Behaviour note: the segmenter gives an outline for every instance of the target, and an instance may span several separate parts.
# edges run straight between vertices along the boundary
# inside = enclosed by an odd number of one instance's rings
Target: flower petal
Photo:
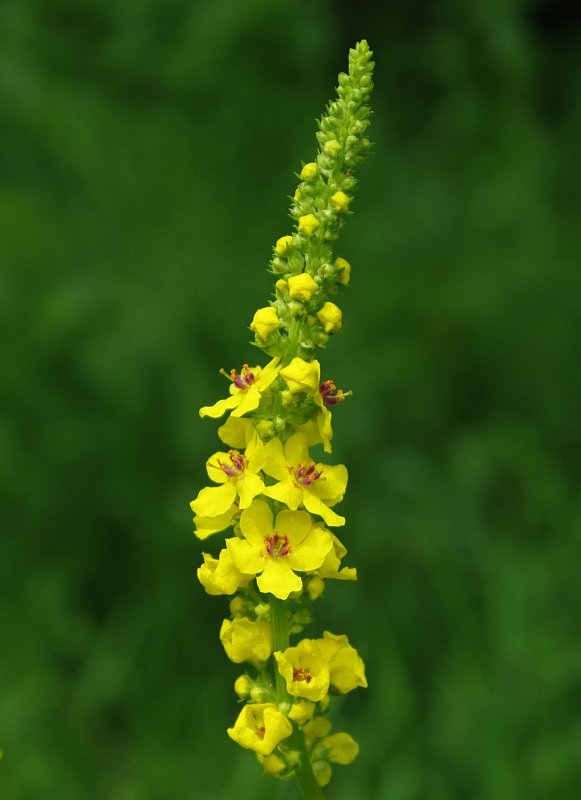
[[[236,486],[239,493],[240,501],[240,508],[245,509],[249,507],[255,497],[263,492],[264,488],[264,483],[258,475],[247,472],[236,482]]]
[[[241,398],[237,406],[232,412],[232,417],[240,417],[254,410],[258,407],[261,397],[260,392],[254,384],[247,390],[241,393]]]
[[[229,538],[225,543],[235,565],[240,572],[247,575],[255,575],[262,571],[264,567],[264,559],[262,552],[245,540],[237,538]]]
[[[285,454],[288,464],[295,466],[306,460],[309,461],[309,456],[307,442],[307,437],[304,433],[300,432],[292,435],[288,440],[285,446]]]
[[[236,495],[236,490],[233,483],[229,482],[216,487],[205,487],[199,493],[196,499],[191,502],[191,507],[195,514],[204,517],[215,517],[224,514],[234,502]]]
[[[293,511],[283,510],[276,516],[275,528],[279,534],[287,534],[289,542],[293,548],[299,545],[307,536],[312,526],[312,519],[309,514],[303,511]]]
[[[263,492],[266,495],[285,504],[292,510],[296,510],[301,503],[303,494],[300,489],[296,488],[291,478],[286,479],[272,486],[266,487]]]
[[[289,477],[289,469],[282,443],[278,438],[274,438],[265,445],[265,450],[266,460],[264,466],[264,472],[270,476],[280,481]]]
[[[243,535],[251,544],[258,548],[262,548],[264,544],[264,538],[273,532],[273,522],[272,513],[267,503],[262,500],[254,500],[250,506],[242,513],[240,521],[240,528]]]
[[[293,549],[289,557],[292,568],[301,571],[311,571],[316,569],[322,565],[327,555],[333,549],[333,543],[330,534],[326,531],[318,527],[314,527],[300,545]]]
[[[260,591],[264,593],[270,593],[280,599],[286,600],[291,592],[300,591],[302,588],[302,580],[292,570],[284,557],[265,559],[264,571],[257,579],[257,584]]]
[[[345,518],[338,515],[322,502],[323,501],[309,489],[303,492],[303,502],[306,509],[313,514],[316,514],[322,517],[326,524],[332,526],[341,526],[345,524]]]
[[[199,409],[199,413],[200,417],[205,417],[207,416],[214,419],[221,417],[227,411],[235,408],[239,402],[239,395],[234,395],[218,401],[212,406],[205,406]]]

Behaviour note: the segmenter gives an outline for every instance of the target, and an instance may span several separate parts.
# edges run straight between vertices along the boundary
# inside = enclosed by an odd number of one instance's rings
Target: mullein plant
[[[246,665],[233,686],[243,706],[228,735],[241,746],[255,752],[265,773],[280,779],[297,779],[304,798],[320,798],[331,777],[331,764],[348,764],[358,755],[359,746],[347,732],[333,732],[327,714],[333,697],[367,685],[363,661],[345,635],[324,631],[322,636],[290,642],[313,620],[312,604],[323,594],[326,580],[356,580],[356,569],[341,565],[347,550],[335,533],[346,521],[335,509],[345,494],[348,476],[345,466],[316,462],[309,449],[320,444],[326,454],[331,454],[332,412],[350,393],[337,389],[333,380],[322,380],[318,353],[342,327],[342,312],[332,298],[350,281],[351,266],[345,258],[333,256],[333,245],[349,212],[356,181],[353,172],[371,146],[365,135],[371,112],[367,104],[372,88],[372,53],[364,40],[349,52],[349,72],[339,74],[337,94],[319,123],[317,159],[302,166],[290,209],[293,231],[276,240],[269,269],[276,277],[274,299],[256,312],[250,325],[257,347],[270,357],[266,364],[221,371],[230,384],[228,396],[200,409],[200,416],[218,419],[228,416],[217,432],[226,449],[209,457],[206,466],[211,485],[203,488],[192,502],[196,535],[202,540],[227,530],[225,545],[216,556],[205,552],[197,576],[208,594],[230,596],[229,613],[218,633],[227,655],[234,663]]]

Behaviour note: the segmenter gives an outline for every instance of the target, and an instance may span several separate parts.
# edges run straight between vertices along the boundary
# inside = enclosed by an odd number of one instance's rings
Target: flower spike
[[[233,685],[243,706],[227,735],[242,747],[254,751],[266,775],[281,779],[295,778],[305,800],[323,797],[322,788],[332,779],[332,764],[351,764],[360,748],[348,733],[334,733],[326,715],[334,696],[367,687],[364,662],[345,635],[324,631],[321,637],[293,640],[313,620],[312,605],[323,594],[328,580],[356,581],[357,569],[341,566],[348,550],[329,528],[345,525],[345,518],[333,510],[346,493],[348,474],[344,465],[321,463],[310,455],[315,444],[331,454],[332,416],[348,395],[330,379],[322,380],[319,354],[343,325],[342,311],[335,301],[339,291],[351,281],[351,265],[344,257],[333,255],[333,245],[352,211],[356,181],[353,172],[371,147],[365,134],[369,124],[373,63],[368,43],[362,40],[349,52],[349,71],[339,75],[337,94],[318,124],[318,151],[313,160],[302,164],[291,206],[292,231],[282,232],[274,244],[270,270],[275,276],[274,299],[256,311],[249,326],[256,346],[270,357],[269,362],[221,372],[230,383],[228,396],[200,409],[200,416],[218,419],[227,415],[217,433],[228,449],[214,453],[205,464],[212,485],[201,488],[192,503],[196,535],[203,540],[223,531],[230,531],[216,553],[203,552],[197,575],[207,594],[229,598],[229,614],[218,633],[229,660],[246,666]]]

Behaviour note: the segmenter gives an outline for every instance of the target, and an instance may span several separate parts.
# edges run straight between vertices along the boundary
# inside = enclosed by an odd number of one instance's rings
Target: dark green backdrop
[[[352,767],[337,767],[332,800],[576,800],[581,797],[580,384],[580,17],[578,4],[551,0],[360,2],[261,0],[5,0],[0,6],[0,313],[2,332],[0,451],[2,518],[0,565],[0,795],[7,800],[293,800],[296,789],[262,777],[252,754],[239,749],[224,733],[238,712],[231,686],[239,670],[227,661],[216,636],[227,602],[207,596],[194,578],[202,546],[193,536],[188,502],[204,483],[203,462],[218,444],[214,423],[198,420],[197,409],[225,392],[218,370],[254,360],[246,325],[271,292],[266,267],[275,238],[288,232],[287,197],[294,190],[293,172],[314,156],[314,125],[356,38],[367,37],[377,53],[373,156],[362,169],[359,193],[338,252],[353,263],[352,287],[343,293],[344,331],[323,355],[324,373],[355,396],[336,411],[334,456],[351,470],[344,536],[360,582],[333,585],[318,607],[320,625],[349,635],[367,661],[370,688],[337,702],[336,725],[361,741],[361,756]]]

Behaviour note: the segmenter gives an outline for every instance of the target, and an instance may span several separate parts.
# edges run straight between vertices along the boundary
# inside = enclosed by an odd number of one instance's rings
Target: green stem
[[[307,751],[305,738],[303,733],[298,727],[293,725],[294,730],[289,740],[291,744],[300,754],[300,760],[295,770],[296,777],[300,787],[304,800],[324,800],[324,795],[317,783],[312,768],[311,760]]]
[[[316,781],[307,749],[304,735],[298,726],[293,723],[293,732],[288,742],[300,755],[300,760],[295,770],[296,777],[303,796],[304,800],[323,800],[324,796]],[[273,635],[273,648],[275,652],[286,650],[289,646],[288,610],[285,601],[270,595],[271,622]],[[275,663],[274,667],[278,702],[289,702],[291,699],[287,691],[285,680],[280,674]]]
[[[300,339],[301,325],[298,318],[293,318],[291,324],[287,346],[282,356],[281,365],[283,367],[289,364],[296,355],[298,348]]]
[[[289,646],[289,635],[288,614],[286,602],[270,594],[271,621],[273,637],[273,648],[274,652],[286,650]],[[284,679],[279,672],[275,661],[274,668],[277,692],[280,702],[288,702],[289,698]]]

